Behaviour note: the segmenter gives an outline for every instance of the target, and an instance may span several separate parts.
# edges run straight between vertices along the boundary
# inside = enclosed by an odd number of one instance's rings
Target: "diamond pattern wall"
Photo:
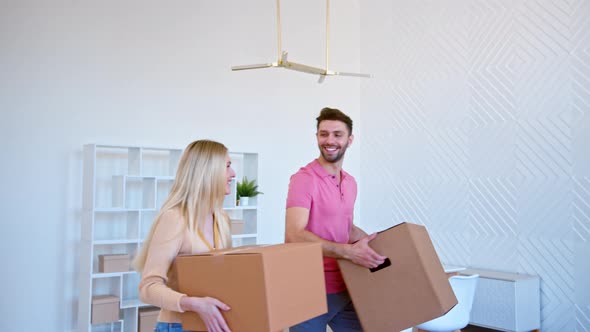
[[[361,121],[362,149],[360,187],[361,224],[372,229],[386,228],[403,220],[427,225],[440,258],[446,263],[537,275],[541,277],[542,332],[590,331],[590,248],[590,0],[506,0],[390,1],[369,0],[361,2],[361,71],[372,73],[374,78],[361,81]]]

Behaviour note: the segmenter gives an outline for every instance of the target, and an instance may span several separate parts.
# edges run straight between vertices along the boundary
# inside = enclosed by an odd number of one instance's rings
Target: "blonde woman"
[[[224,196],[230,193],[230,182],[235,175],[227,149],[222,143],[206,140],[199,140],[188,145],[182,155],[171,191],[158,214],[144,243],[135,260],[135,267],[142,275],[139,290],[140,299],[144,302],[161,308],[155,332],[182,332],[180,313],[190,311],[198,313],[210,332],[230,332],[220,310],[227,311],[231,308],[213,297],[191,297],[175,291],[175,277],[171,267],[177,255],[198,253],[231,246],[231,240],[229,220],[222,207]]]

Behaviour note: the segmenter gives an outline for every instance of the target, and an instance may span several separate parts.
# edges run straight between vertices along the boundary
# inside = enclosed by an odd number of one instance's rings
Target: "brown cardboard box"
[[[375,239],[370,242],[370,246],[381,255],[387,256],[392,264],[374,272],[346,260],[339,260],[339,265],[364,331],[377,332],[383,332],[400,331],[440,316],[449,311],[457,302],[453,291],[427,232],[424,226],[407,223],[402,223],[379,233]]]
[[[120,272],[125,272],[130,270],[130,254],[109,254],[107,255],[99,255],[99,272],[103,273]]]
[[[117,321],[119,320],[119,299],[117,296],[107,295],[100,296],[92,296],[91,324],[99,324]]]
[[[223,314],[232,332],[276,332],[327,312],[327,308],[321,245],[317,243],[289,243],[269,246],[249,246],[194,255],[182,255],[177,257],[174,266],[177,272],[179,292],[194,296],[211,296],[229,305],[231,309]],[[194,331],[206,331],[205,326],[197,314],[189,312],[182,314],[183,329]]]
[[[153,332],[156,325],[160,310],[159,308],[155,307],[149,307],[145,308],[141,308],[139,311],[138,324],[138,332]]]

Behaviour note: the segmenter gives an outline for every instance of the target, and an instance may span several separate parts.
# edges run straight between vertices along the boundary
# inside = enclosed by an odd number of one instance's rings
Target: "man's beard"
[[[327,155],[322,147],[320,145],[320,152],[324,160],[331,163],[335,163],[339,161],[343,158],[348,146],[348,144],[345,145],[339,148],[339,152],[337,154],[333,155]]]

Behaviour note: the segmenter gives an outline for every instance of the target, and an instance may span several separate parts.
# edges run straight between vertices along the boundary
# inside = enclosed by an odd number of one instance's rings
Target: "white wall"
[[[376,230],[404,220],[427,225],[442,260],[447,263],[539,275],[541,279],[542,332],[590,331],[590,259],[590,151],[587,146],[590,136],[590,1],[520,0],[382,1],[374,0],[361,3],[361,69],[375,74],[375,78],[362,82],[361,97],[363,147],[361,157],[362,219]]]
[[[1,220],[0,250],[4,268],[0,285],[0,329],[19,321],[21,330],[69,331],[75,327],[81,188],[81,146],[87,142],[181,147],[196,138],[212,138],[224,142],[231,150],[260,152],[260,187],[264,191],[261,230],[262,242],[281,242],[288,176],[317,155],[314,138],[314,119],[320,108],[329,104],[348,112],[356,122],[356,139],[344,165],[360,182],[362,212],[358,221],[369,230],[379,230],[395,221],[410,220],[428,225],[443,261],[537,274],[543,278],[543,331],[586,331],[590,329],[590,288],[587,283],[590,230],[590,160],[586,143],[590,132],[589,56],[590,1],[381,1],[332,0],[332,66],[337,70],[372,72],[373,79],[329,78],[320,86],[314,76],[277,69],[231,73],[230,65],[271,62],[277,56],[273,0],[166,1],[77,1],[5,0],[0,3],[0,134],[2,151],[0,196]],[[291,60],[323,66],[323,3],[312,0],[283,0],[284,46]]]
[[[275,243],[283,241],[284,206],[289,175],[318,155],[314,137],[316,116],[323,106],[339,107],[359,123],[359,78],[329,78],[320,86],[315,76],[278,69],[231,73],[230,65],[262,63],[276,60],[275,2],[270,0],[176,1],[6,1],[0,2],[0,130],[2,149],[0,200],[2,228],[0,239],[2,270],[0,306],[0,328],[9,329],[17,322],[20,330],[68,331],[75,328],[79,231],[81,200],[81,148],[86,142],[144,146],[183,147],[194,139],[209,138],[221,141],[234,151],[258,152],[262,204],[260,232],[261,242]],[[284,46],[292,60],[319,66],[324,65],[323,5],[313,0],[284,0],[283,4]],[[332,3],[332,68],[357,72],[359,64],[358,2],[354,0],[343,0]],[[345,166],[352,174],[359,174],[360,156],[358,141],[349,151]]]

